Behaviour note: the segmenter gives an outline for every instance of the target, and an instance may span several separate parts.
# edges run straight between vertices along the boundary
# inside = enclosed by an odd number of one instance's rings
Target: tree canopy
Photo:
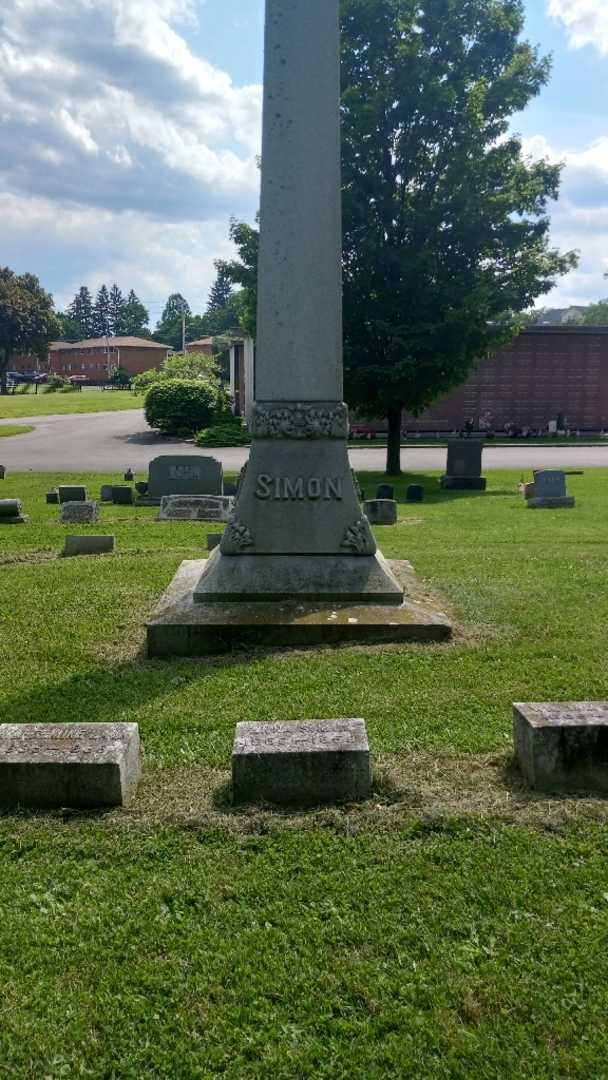
[[[52,296],[41,287],[38,278],[28,273],[19,276],[7,267],[0,268],[0,393],[6,393],[7,387],[6,374],[10,367],[11,358],[18,353],[33,354],[44,356],[48,350],[49,343],[60,333],[60,325],[55,313]]]
[[[509,133],[509,119],[537,95],[549,77],[550,63],[521,38],[524,8],[518,0],[343,0],[342,95],[345,374],[348,400],[367,414],[389,417],[388,472],[399,472],[399,439],[402,408],[418,414],[443,393],[465,380],[475,362],[513,336],[518,326],[516,315],[553,286],[556,278],[576,265],[574,253],[561,254],[549,246],[547,204],[559,194],[560,166],[524,160],[520,139]]]

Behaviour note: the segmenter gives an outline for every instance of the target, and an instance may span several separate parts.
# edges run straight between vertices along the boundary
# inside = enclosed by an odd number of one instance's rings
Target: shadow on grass
[[[396,500],[401,504],[414,507],[420,507],[426,503],[431,505],[473,499],[486,499],[496,497],[516,497],[518,492],[514,489],[488,487],[487,491],[444,489],[440,487],[438,477],[419,473],[405,473],[398,477],[388,477],[378,474],[378,480],[370,484],[370,474],[361,472],[359,478],[365,494],[365,499],[373,499],[377,488],[382,484],[388,484],[393,486]],[[424,501],[420,503],[406,501],[406,490],[411,485],[423,486],[424,492]]]

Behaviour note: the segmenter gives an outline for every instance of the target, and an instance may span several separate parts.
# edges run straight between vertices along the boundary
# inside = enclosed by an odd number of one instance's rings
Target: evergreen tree
[[[93,318],[94,336],[99,337],[110,336],[111,332],[110,313],[110,295],[105,284],[103,284],[98,291],[93,313]]]
[[[135,336],[140,337],[149,335],[149,314],[147,310],[132,289],[129,293],[123,309],[123,328],[122,333],[126,336]]]
[[[70,330],[74,330],[73,336],[80,340],[88,339],[94,336],[94,315],[92,298],[89,289],[83,285],[75,296],[66,313],[70,321]]]
[[[230,225],[230,238],[238,250],[238,259],[227,262],[218,260],[216,264],[217,269],[231,282],[240,286],[240,291],[234,298],[234,309],[236,317],[231,325],[239,325],[254,339],[256,335],[257,301],[257,279],[259,244],[259,231],[245,223],[240,223],[232,219]]]
[[[207,308],[207,313],[221,311],[227,307],[233,295],[232,288],[232,280],[226,267],[220,263],[216,263],[217,275],[214,283],[210,291]]]
[[[115,282],[109,293],[109,320],[110,332],[112,336],[120,336],[124,334],[125,313],[126,302],[121,290]]]

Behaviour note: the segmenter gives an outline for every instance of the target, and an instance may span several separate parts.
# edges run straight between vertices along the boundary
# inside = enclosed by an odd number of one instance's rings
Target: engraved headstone
[[[226,496],[171,496],[162,497],[159,516],[159,521],[186,521],[227,522],[234,507],[234,497]]]
[[[561,702],[515,703],[513,707],[513,732],[516,757],[529,786],[539,790],[559,792],[590,791],[608,792],[608,701],[590,702]]]
[[[113,535],[101,536],[80,535],[76,536],[66,536],[62,556],[67,557],[101,555],[114,553],[115,548],[115,538]]]
[[[61,504],[69,502],[85,502],[87,499],[87,492],[86,487],[79,485],[59,485],[58,489],[59,497],[59,501]]]
[[[116,505],[133,505],[135,500],[133,488],[131,486],[123,485],[114,485],[112,488],[112,502]]]
[[[223,495],[223,468],[221,463],[212,457],[199,455],[163,455],[153,460],[149,467],[148,491],[144,501],[159,504],[162,497],[169,495]]]
[[[46,505],[59,505],[59,493],[56,491],[51,491],[46,494]]]
[[[560,470],[534,470],[534,496],[527,499],[527,507],[532,508],[572,508],[575,504],[575,499],[566,495],[566,480],[565,473]]]
[[[0,724],[0,805],[6,809],[20,806],[50,809],[65,807],[87,809],[126,805],[135,793],[140,775],[140,747],[138,725],[133,723],[79,723],[75,724]]]
[[[20,524],[24,523],[26,519],[23,514],[23,506],[21,500],[17,499],[0,499],[0,525],[13,524]]]
[[[483,440],[475,438],[448,439],[448,445],[446,474],[441,478],[440,483],[443,488],[459,490],[486,490],[486,479],[481,476],[482,468]]]
[[[339,0],[267,0],[266,9],[262,178],[255,397],[249,422],[252,442],[248,466],[238,492],[236,510],[223,535],[219,551],[210,558],[193,596],[197,603],[231,602],[239,582],[239,599],[247,599],[242,580],[249,580],[252,597],[264,580],[264,594],[278,601],[297,601],[303,595],[341,603],[364,594],[369,602],[403,604],[403,589],[378,552],[369,522],[361,511],[347,454],[348,412],[343,400],[341,250],[340,76]]]
[[[368,799],[371,794],[371,776],[369,747],[365,723],[360,719],[298,722],[244,723],[237,724],[232,759],[233,793],[235,802],[266,802],[278,805],[310,806]]]
[[[398,508],[396,500],[387,499],[376,499],[365,502],[364,507],[365,514],[372,525],[396,525]]]
[[[60,524],[80,524],[85,525],[97,522],[98,516],[97,503],[92,501],[85,502],[69,502],[61,504],[60,513]]]

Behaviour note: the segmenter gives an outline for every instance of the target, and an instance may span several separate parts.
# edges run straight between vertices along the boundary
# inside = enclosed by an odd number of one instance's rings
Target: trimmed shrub
[[[202,447],[217,447],[246,446],[251,444],[251,436],[238,417],[231,416],[221,418],[215,423],[210,426],[199,431],[196,437],[196,445]]]
[[[56,374],[49,375],[48,381],[44,388],[44,393],[54,393],[66,386],[69,385],[67,381],[63,376]]]
[[[225,392],[214,380],[187,380],[177,379],[153,385],[148,391],[145,398],[145,414],[149,425],[164,434],[173,435],[191,435],[202,428],[209,427],[214,419],[224,415],[227,410],[227,400]]]

